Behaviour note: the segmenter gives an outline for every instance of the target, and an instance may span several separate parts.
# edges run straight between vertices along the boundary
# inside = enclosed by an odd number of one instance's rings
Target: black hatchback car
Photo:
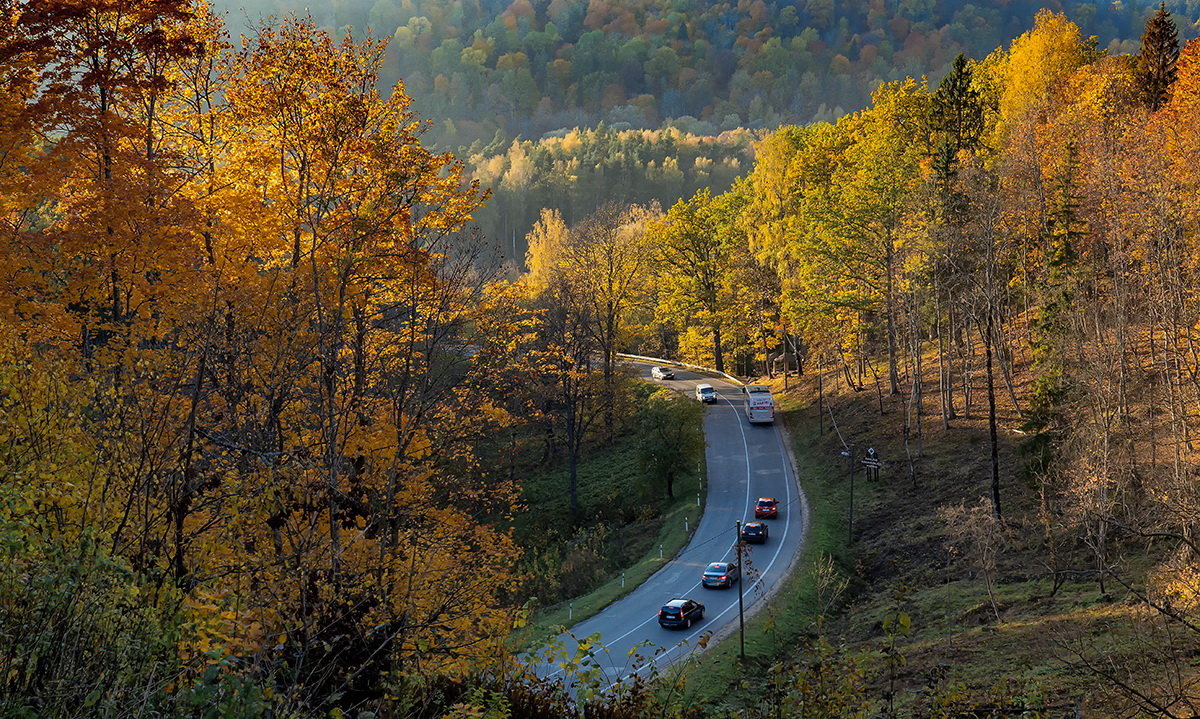
[[[671,600],[662,606],[658,613],[658,623],[665,628],[690,628],[693,623],[703,619],[705,609],[704,605],[691,599],[680,598]]]
[[[768,526],[763,522],[748,522],[743,525],[741,531],[741,536],[742,540],[748,543],[765,544],[769,535]]]

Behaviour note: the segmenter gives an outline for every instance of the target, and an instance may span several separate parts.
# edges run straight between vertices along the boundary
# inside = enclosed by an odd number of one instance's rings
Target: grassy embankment
[[[643,582],[686,544],[699,519],[703,497],[701,478],[705,470],[702,452],[688,472],[675,481],[674,498],[667,498],[663,484],[649,477],[639,461],[640,435],[633,424],[610,447],[598,448],[585,456],[578,469],[580,511],[573,518],[567,500],[568,474],[562,467],[531,473],[523,483],[523,498],[527,509],[514,520],[518,541],[528,550],[523,568],[530,576],[526,594],[534,599],[530,624],[519,633],[518,643],[528,648],[558,630],[590,617]],[[635,392],[640,403],[661,386],[642,383]]]
[[[978,384],[968,413],[962,408],[947,430],[936,413],[936,379],[927,386],[923,441],[904,442],[905,398],[885,398],[882,416],[874,386],[855,393],[827,378],[824,433],[818,431],[815,382],[809,377],[785,393],[776,387],[793,440],[799,473],[812,507],[811,523],[803,556],[793,577],[746,628],[746,660],[739,662],[737,633],[684,668],[686,705],[768,710],[777,691],[793,685],[797,666],[814,667],[801,645],[819,634],[864,670],[860,694],[874,713],[886,711],[903,716],[929,716],[935,705],[960,711],[992,706],[1007,714],[1024,710],[1072,715],[1078,705],[1089,716],[1108,716],[1119,699],[1094,672],[1081,668],[1084,660],[1113,668],[1135,666],[1151,648],[1133,618],[1138,610],[1111,580],[1101,592],[1086,545],[1076,537],[1061,535],[1048,542],[1036,483],[1024,476],[1019,416],[1007,399],[1000,398],[1000,458],[1004,522],[1000,530],[973,542],[963,531],[970,517],[989,513],[990,465],[984,390]],[[855,444],[858,455],[872,445],[887,462],[878,482],[867,481],[861,467],[856,476],[854,542],[847,543],[848,472],[842,442]],[[1145,682],[1155,681],[1171,668],[1144,664]],[[1152,559],[1128,561],[1135,583]],[[1067,569],[1056,587],[1051,568]],[[1016,393],[1029,378],[1018,371]],[[782,717],[797,706],[784,700]],[[1132,544],[1113,551],[1146,551]],[[771,670],[782,663],[789,667],[782,675]],[[968,510],[951,518],[947,511]],[[830,412],[839,430],[830,427]]]

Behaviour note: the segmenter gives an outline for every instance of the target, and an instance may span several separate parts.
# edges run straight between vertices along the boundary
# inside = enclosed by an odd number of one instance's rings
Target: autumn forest
[[[600,3],[379,1],[368,11],[332,2],[337,19],[285,13],[235,35],[209,4],[187,0],[0,0],[0,717],[784,717],[1191,716],[1200,711],[1200,497],[1195,490],[1200,434],[1200,54],[1196,5],[1078,4],[1006,15],[1000,2],[964,10],[932,41],[933,3],[878,3],[842,16],[831,3]],[[704,682],[681,675],[590,692],[536,675],[526,662],[530,625],[654,551],[636,535],[680,511],[703,476],[702,405],[634,378],[619,353],[665,357],[772,384],[816,507],[796,590],[769,611],[767,650]],[[888,428],[897,484],[868,489],[861,538],[844,541],[840,466],[807,455],[870,424]],[[972,599],[961,628],[935,626],[932,594],[943,586]],[[1023,637],[1051,623],[1065,638],[1041,659]],[[937,55],[944,70],[934,82],[905,63]],[[887,507],[902,495],[926,495],[926,511]],[[338,28],[374,23],[391,29],[378,40]],[[981,460],[959,476],[954,458],[969,445]],[[871,536],[908,552],[882,560]],[[812,55],[832,57],[832,75],[812,69]],[[738,52],[713,50],[712,37],[729,35]]]

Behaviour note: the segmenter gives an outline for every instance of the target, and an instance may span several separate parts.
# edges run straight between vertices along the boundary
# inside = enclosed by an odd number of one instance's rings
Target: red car
[[[777,518],[778,510],[778,502],[775,498],[767,497],[758,498],[755,508],[755,519],[773,519]]]

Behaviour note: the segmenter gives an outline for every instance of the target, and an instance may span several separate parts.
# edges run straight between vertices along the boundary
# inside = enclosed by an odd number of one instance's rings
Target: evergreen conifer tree
[[[1156,111],[1166,104],[1176,73],[1176,64],[1180,51],[1176,25],[1165,7],[1165,2],[1160,2],[1160,6],[1153,16],[1147,20],[1141,42],[1141,49],[1135,57],[1136,74],[1140,82],[1144,102],[1151,109]]]
[[[973,73],[966,57],[959,53],[950,70],[933,94],[933,129],[943,135],[943,143],[948,146],[948,152],[952,155],[963,149],[977,150],[985,127],[984,104],[980,94],[972,85]]]
[[[1041,296],[1032,338],[1033,370],[1035,376],[1027,419],[1022,429],[1032,434],[1023,448],[1030,461],[1030,469],[1036,474],[1044,473],[1053,460],[1053,454],[1063,435],[1064,415],[1073,388],[1064,346],[1071,333],[1070,319],[1077,291],[1079,249],[1089,233],[1079,213],[1080,206],[1078,181],[1079,161],[1077,148],[1069,142],[1060,173],[1053,185],[1047,208],[1044,242],[1045,277],[1036,290]]]

